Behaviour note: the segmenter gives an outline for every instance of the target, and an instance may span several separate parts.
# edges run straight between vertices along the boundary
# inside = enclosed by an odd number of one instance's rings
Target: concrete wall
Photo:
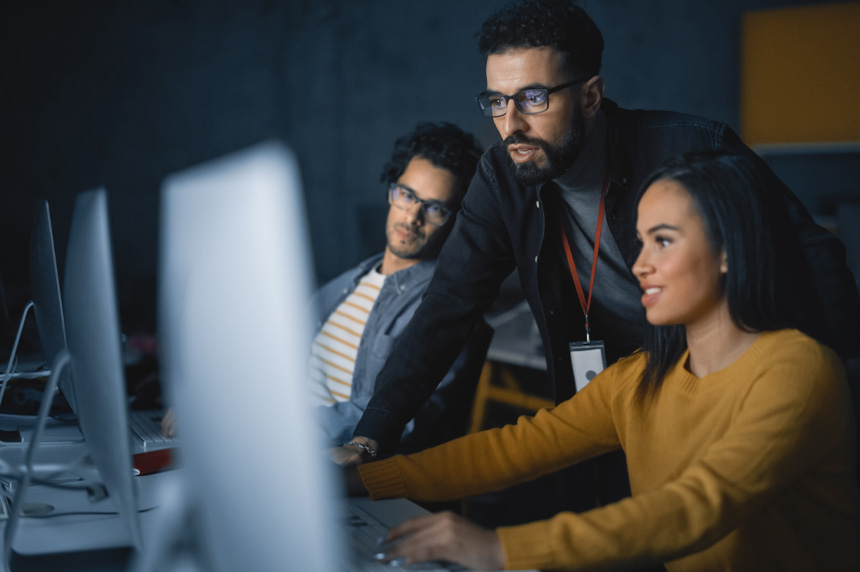
[[[61,268],[74,194],[101,185],[109,190],[117,275],[124,330],[153,331],[159,184],[169,173],[269,137],[280,137],[293,145],[302,165],[317,275],[322,282],[384,245],[381,222],[387,207],[378,175],[395,139],[420,120],[450,120],[475,133],[486,146],[498,137],[490,121],[478,115],[472,96],[485,88],[483,66],[472,36],[486,15],[504,2],[497,0],[436,0],[428,3],[397,0],[185,0],[115,1],[19,0],[0,7],[0,272],[13,317],[28,298],[26,254],[34,201],[44,197],[51,203]],[[746,10],[809,4],[786,0],[591,0],[582,3],[604,32],[607,47],[604,60],[607,95],[627,107],[660,108],[699,114],[739,126],[738,68],[740,15]],[[840,162],[838,184],[857,179],[860,169],[856,152]],[[796,191],[814,210],[819,208],[815,178]],[[792,161],[787,161],[785,178],[792,185]],[[826,158],[820,168],[832,171]]]

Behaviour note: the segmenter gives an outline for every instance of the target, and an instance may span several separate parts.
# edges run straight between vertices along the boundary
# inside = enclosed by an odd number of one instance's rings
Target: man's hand
[[[402,559],[409,564],[426,561],[444,561],[457,563],[476,570],[501,570],[504,566],[504,553],[498,537],[495,531],[482,528],[451,512],[447,511],[410,520],[390,530],[385,542],[395,543],[386,551],[386,561]]]
[[[329,449],[329,453],[331,460],[341,466],[362,464],[374,460],[374,456],[366,449],[358,445],[352,444],[347,444],[340,447],[334,447]],[[375,452],[378,447],[378,443],[374,440],[366,437],[356,436],[352,440],[366,446]]]

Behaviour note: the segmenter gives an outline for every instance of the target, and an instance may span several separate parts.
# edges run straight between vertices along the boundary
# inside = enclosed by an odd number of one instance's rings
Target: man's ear
[[[594,117],[599,109],[602,102],[605,88],[604,80],[601,76],[597,75],[586,82],[581,91],[582,100],[581,105],[582,112],[585,119],[590,119]]]

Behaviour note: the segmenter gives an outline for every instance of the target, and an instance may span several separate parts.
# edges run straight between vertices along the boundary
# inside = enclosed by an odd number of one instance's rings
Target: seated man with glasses
[[[319,317],[309,367],[312,391],[323,430],[333,445],[342,445],[351,440],[354,429],[374,391],[377,374],[418,306],[436,266],[436,257],[450,232],[462,200],[483,151],[475,137],[448,123],[420,123],[415,130],[396,141],[392,158],[384,167],[381,180],[387,183],[389,207],[385,231],[387,241],[384,251],[368,259],[329,282],[316,293],[313,300]],[[469,404],[492,331],[480,320],[467,344],[439,386],[402,433],[402,449],[419,449],[455,436],[450,421],[464,431]]]

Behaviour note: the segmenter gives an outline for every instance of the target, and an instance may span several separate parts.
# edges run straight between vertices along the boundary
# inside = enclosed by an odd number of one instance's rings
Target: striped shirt
[[[312,402],[316,404],[329,405],[336,402],[349,400],[356,361],[359,347],[366,323],[386,277],[373,268],[361,278],[355,289],[328,318],[313,342],[309,364],[309,376],[311,383]]]

